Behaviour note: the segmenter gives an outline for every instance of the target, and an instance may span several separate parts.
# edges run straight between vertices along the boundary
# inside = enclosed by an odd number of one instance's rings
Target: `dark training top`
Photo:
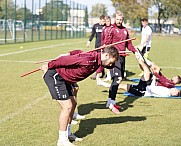
[[[95,47],[96,48],[100,47],[101,45],[101,39],[102,27],[103,29],[104,25],[99,25],[101,24],[97,23],[93,25],[91,34],[89,38],[89,41],[93,41],[91,40],[93,39],[95,34],[96,34]]]
[[[101,53],[96,51],[88,53],[80,53],[83,51],[77,50],[70,52],[70,55],[66,56],[59,57],[58,59],[53,60],[48,63],[48,68],[51,69],[56,69],[57,73],[69,84],[72,84],[82,80],[86,78],[97,70],[101,65]]]

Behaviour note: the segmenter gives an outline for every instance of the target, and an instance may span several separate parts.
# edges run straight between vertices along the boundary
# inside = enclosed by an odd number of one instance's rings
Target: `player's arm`
[[[133,53],[137,52],[137,51],[134,46],[133,47],[132,41],[127,41],[126,43],[128,50],[132,51]],[[126,28],[127,34],[127,39],[130,39],[129,34],[127,29]]]
[[[90,45],[90,43],[94,37],[95,33],[96,33],[95,26],[95,24],[92,28],[92,31],[88,41],[87,42],[86,47],[89,47]]]

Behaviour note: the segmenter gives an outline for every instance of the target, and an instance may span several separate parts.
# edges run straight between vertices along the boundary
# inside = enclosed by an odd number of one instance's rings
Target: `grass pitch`
[[[0,146],[55,146],[58,138],[58,117],[60,109],[56,101],[52,100],[46,86],[41,77],[43,72],[39,71],[23,78],[19,76],[28,71],[38,68],[41,64],[33,64],[33,62],[41,60],[54,58],[60,54],[76,49],[90,50],[84,47],[88,38],[82,39],[71,39],[38,42],[18,44],[0,45],[0,63],[1,67],[0,72],[1,76],[0,89]],[[89,77],[86,80],[79,82],[80,89],[78,95],[78,107],[79,113],[85,115],[86,119],[79,121],[79,125],[73,125],[72,130],[77,136],[85,138],[82,142],[74,142],[74,144],[81,146],[138,146],[153,146],[157,145],[162,146],[166,146],[181,145],[181,128],[180,123],[181,99],[142,98],[128,97],[123,96],[123,92],[119,90],[116,101],[124,108],[119,116],[110,112],[105,106],[108,94],[108,89],[96,85],[96,82]],[[153,42],[149,58],[157,64],[162,67],[162,71],[166,76],[170,78],[175,75],[181,75],[181,70],[180,59],[181,53],[180,49],[181,43],[181,36],[173,37],[153,36]],[[128,78],[137,78],[140,70],[133,54],[126,58],[126,68]],[[132,42],[136,45],[140,42],[140,36],[136,36],[137,40]],[[91,42],[91,50],[93,47],[94,42]]]

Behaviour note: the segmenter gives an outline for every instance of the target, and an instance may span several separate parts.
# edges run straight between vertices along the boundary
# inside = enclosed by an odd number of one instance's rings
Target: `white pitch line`
[[[4,62],[17,63],[33,63],[37,61],[23,61],[11,60],[0,60],[0,62]]]
[[[80,42],[70,43],[66,43],[58,45],[54,45],[41,47],[35,48],[24,50],[19,51],[15,52],[8,53],[4,54],[0,54],[0,57],[5,56],[17,54],[31,51],[43,49],[51,48],[61,46],[72,44],[76,44],[84,42],[82,41]]]
[[[48,97],[49,94],[47,92],[43,97],[39,98],[38,98],[31,103],[26,105],[23,107],[19,109],[15,112],[9,114],[4,117],[5,118],[0,119],[0,126],[3,122],[4,123],[8,120],[12,119],[16,116],[17,116],[26,111],[30,109],[35,105],[42,101],[43,100]]]

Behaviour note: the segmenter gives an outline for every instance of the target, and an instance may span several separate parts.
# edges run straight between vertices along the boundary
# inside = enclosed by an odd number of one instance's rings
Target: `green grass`
[[[0,54],[3,54],[38,48],[40,49],[21,53],[3,56],[0,56],[0,63],[1,67],[0,72],[1,76],[0,89],[0,146],[55,146],[58,138],[58,117],[60,109],[56,101],[52,100],[45,84],[42,79],[42,72],[38,72],[25,77],[21,79],[20,75],[28,71],[35,69],[40,66],[32,63],[34,61],[54,58],[60,54],[76,49],[90,50],[85,47],[88,38],[82,39],[71,39],[48,41],[21,44],[1,45],[0,48]],[[74,144],[81,146],[138,146],[174,146],[181,145],[181,128],[180,121],[181,117],[180,113],[181,109],[181,99],[142,98],[127,97],[123,96],[122,91],[119,91],[117,95],[117,102],[122,105],[123,109],[120,115],[115,115],[105,108],[105,104],[108,94],[108,89],[96,85],[95,81],[88,78],[86,80],[79,82],[80,89],[78,95],[78,109],[80,114],[86,115],[86,119],[79,122],[79,125],[72,125],[72,130],[76,135],[84,138],[83,142],[74,142]],[[181,43],[181,36],[173,37],[153,36],[153,43],[149,58],[162,67],[162,71],[166,76],[171,77],[178,74],[181,74],[180,57],[181,53],[180,49]],[[128,78],[138,77],[140,70],[135,59],[134,55],[130,55],[127,59],[126,68],[128,74]],[[140,40],[140,36],[137,36],[137,40],[133,42],[136,46]],[[39,48],[51,46],[52,47],[41,49]],[[94,42],[91,43],[91,48],[93,48]],[[31,62],[20,62],[22,61],[33,61]]]

